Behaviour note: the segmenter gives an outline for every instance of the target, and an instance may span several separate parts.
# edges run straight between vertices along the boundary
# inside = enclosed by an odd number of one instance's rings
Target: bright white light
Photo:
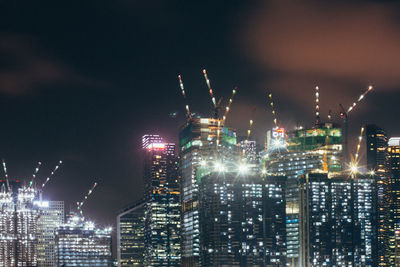
[[[372,176],[375,175],[375,171],[373,170],[369,171],[368,174]]]
[[[267,170],[263,168],[262,170],[262,174],[266,174],[267,172]]]
[[[204,160],[200,162],[201,167],[202,166],[206,166],[207,162]]]
[[[350,170],[351,174],[355,174],[358,173],[358,165],[356,164],[351,164],[350,166]]]
[[[226,171],[225,170],[225,167],[222,163],[218,162],[216,162],[214,167],[215,171],[222,172]]]
[[[245,164],[240,164],[238,168],[239,173],[244,174],[248,173],[249,169],[247,165]]]
[[[271,140],[271,148],[272,150],[276,150],[282,148],[286,148],[286,142],[284,138],[279,138]]]
[[[49,202],[47,201],[34,201],[34,205],[36,205],[36,206],[44,208],[45,207],[49,207]]]

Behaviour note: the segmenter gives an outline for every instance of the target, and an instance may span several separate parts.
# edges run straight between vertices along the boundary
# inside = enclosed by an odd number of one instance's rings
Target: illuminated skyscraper
[[[390,138],[388,142],[389,166],[389,173],[390,177],[389,182],[389,188],[391,200],[390,210],[391,220],[393,229],[392,234],[390,240],[391,244],[393,253],[394,261],[395,266],[400,266],[400,140],[399,136],[394,138]]]
[[[300,196],[300,266],[306,267],[311,266],[376,266],[372,244],[376,235],[375,220],[375,205],[374,192],[376,184],[374,177],[368,176],[361,176],[356,179],[349,179],[345,177],[330,177],[326,174],[316,174],[310,173],[303,176],[300,180],[299,192]]]
[[[144,266],[180,266],[180,211],[181,207],[180,202],[180,177],[178,171],[178,159],[175,155],[175,144],[171,143],[166,143],[162,138],[157,135],[143,135],[144,165],[144,178],[145,190],[144,195],[145,205],[144,236]]]
[[[8,183],[4,182],[0,182],[0,266],[8,267],[11,266],[37,266],[37,252],[36,254],[37,239],[36,234],[39,215],[39,210],[34,204],[35,192],[34,188],[21,185],[18,181]]]
[[[158,135],[144,135],[142,138],[142,145],[144,160],[144,195],[142,200],[121,211],[117,218],[118,236],[118,240],[117,249],[119,266],[180,266],[181,259],[180,228],[180,216],[181,212],[180,193],[180,176],[178,170],[178,159],[175,155],[175,144],[166,142],[163,138]]]
[[[287,250],[288,264],[293,267],[300,266],[298,261],[299,255],[299,215],[298,180],[299,176],[312,171],[336,173],[342,171],[342,140],[341,129],[336,125],[329,123],[325,123],[316,128],[307,129],[299,128],[292,132],[286,133],[284,128],[276,128],[267,134],[267,154],[265,154],[266,172],[287,177],[286,194],[286,206]]]
[[[76,216],[71,216],[67,223],[58,228],[56,234],[56,247],[58,262],[58,266],[63,266],[67,267],[71,266],[90,267],[112,267],[111,246],[111,237],[112,227],[101,229],[95,226],[93,222],[85,221],[82,217]]]
[[[366,125],[366,142],[367,166],[368,170],[376,172],[377,186],[377,215],[378,221],[377,223],[378,227],[377,240],[374,245],[377,250],[377,257],[379,260],[379,266],[393,266],[393,245],[390,240],[393,235],[393,225],[391,221],[392,219],[390,213],[391,197],[389,193],[389,182],[388,161],[389,157],[388,150],[388,138],[386,132],[381,128],[375,125]]]
[[[36,238],[37,236],[37,261],[38,267],[52,267],[57,266],[57,262],[55,240],[56,231],[64,222],[64,201],[34,201],[34,205],[37,207],[40,212],[40,216],[38,220],[37,227]]]
[[[121,211],[117,218],[117,248],[118,266],[135,266],[139,267],[144,266],[144,252],[145,254],[144,246],[145,242],[144,238],[145,216],[145,203],[143,200],[128,207]]]
[[[285,177],[265,177],[248,175],[245,171],[238,173],[233,166],[227,167],[225,172],[212,172],[201,179],[199,190],[199,208],[200,234],[201,266],[285,266],[286,256],[285,227]]]
[[[212,171],[203,163],[210,161],[216,163],[234,161],[238,161],[238,150],[236,146],[236,133],[227,128],[222,126],[224,122],[220,119],[206,118],[193,118],[188,120],[182,128],[179,135],[180,155],[180,169],[182,177],[182,198],[181,196],[182,204],[182,235],[182,266],[200,266],[200,236],[199,213],[199,182],[203,176],[207,175]]]

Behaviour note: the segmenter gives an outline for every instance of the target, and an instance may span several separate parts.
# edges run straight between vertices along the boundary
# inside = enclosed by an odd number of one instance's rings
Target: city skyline
[[[86,204],[87,216],[105,225],[115,224],[115,217],[120,208],[140,199],[143,172],[139,138],[146,133],[164,135],[169,141],[177,143],[179,128],[184,122],[185,104],[180,91],[177,75],[182,75],[191,109],[207,116],[212,116],[212,105],[202,71],[206,67],[216,97],[227,101],[234,86],[238,87],[227,124],[245,136],[255,106],[253,137],[260,141],[273,124],[266,92],[272,92],[279,120],[285,128],[291,129],[298,124],[310,128],[314,122],[314,86],[319,85],[321,98],[321,118],[326,119],[330,108],[338,121],[339,103],[349,107],[371,83],[375,88],[356,109],[350,120],[350,152],[354,154],[356,142],[362,123],[374,123],[386,130],[389,137],[400,136],[400,126],[393,122],[392,114],[396,114],[396,105],[399,99],[397,78],[395,59],[387,56],[391,52],[396,55],[397,34],[400,26],[391,16],[400,6],[390,1],[379,3],[375,1],[331,4],[322,6],[312,1],[307,2],[308,11],[290,4],[269,6],[258,1],[248,4],[236,2],[226,6],[220,3],[186,4],[180,2],[130,3],[121,1],[112,5],[103,1],[92,4],[56,4],[49,1],[43,6],[23,1],[0,1],[0,14],[0,55],[5,59],[0,64],[0,107],[3,128],[0,134],[1,157],[7,161],[10,178],[31,177],[37,161],[44,163],[37,179],[43,180],[60,159],[65,163],[54,181],[49,183],[44,197],[49,200],[64,200],[66,212],[83,196],[94,181],[100,182],[97,190]],[[321,28],[316,26],[315,18],[306,19],[306,14],[317,10],[327,17],[338,15],[340,19],[332,24],[320,19]],[[284,43],[299,42],[299,48],[292,51],[296,56],[291,62],[285,55],[290,49],[284,46],[278,51],[275,41]],[[299,33],[294,26],[296,22],[314,32],[318,38]],[[276,17],[298,13],[287,25]],[[374,48],[363,48],[364,35],[369,35]],[[366,69],[353,61],[369,64],[378,58],[377,65]],[[336,51],[339,56],[338,61],[321,55]],[[342,25],[351,25],[362,32],[346,41],[355,32]],[[327,45],[334,37],[343,41],[336,45]],[[255,39],[255,36],[271,34],[271,39]],[[308,46],[318,48],[312,58]],[[287,40],[279,35],[280,30],[288,32]],[[383,32],[383,40],[377,40],[377,32]],[[265,20],[260,12],[272,13]],[[356,51],[356,59],[345,57]],[[280,26],[276,29],[270,29],[271,22]],[[370,17],[376,22],[376,26],[369,24]],[[375,56],[367,57],[372,51],[377,51]],[[335,27],[344,33],[337,35]],[[271,51],[277,51],[276,58]],[[177,117],[169,115],[177,112]]]

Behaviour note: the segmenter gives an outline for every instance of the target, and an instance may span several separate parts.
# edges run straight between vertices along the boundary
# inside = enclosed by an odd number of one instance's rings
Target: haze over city
[[[65,211],[74,210],[94,183],[99,184],[84,205],[85,216],[105,227],[111,226],[116,229],[116,218],[122,208],[142,199],[144,188],[144,173],[142,139],[144,135],[159,135],[167,142],[176,144],[176,155],[180,154],[179,133],[187,120],[185,105],[196,115],[209,119],[214,116],[213,103],[202,71],[206,69],[217,102],[221,99],[223,115],[233,89],[238,87],[225,124],[239,137],[248,136],[249,120],[253,120],[250,137],[263,148],[268,130],[274,127],[269,96],[271,92],[280,127],[289,132],[300,126],[308,129],[315,126],[315,86],[319,88],[319,109],[321,122],[327,122],[329,113],[333,123],[343,124],[341,103],[346,111],[370,87],[374,87],[351,112],[348,131],[349,153],[355,154],[361,125],[375,124],[384,129],[389,137],[400,137],[400,126],[397,121],[400,81],[400,4],[395,1],[301,1],[204,1],[200,2],[168,1],[32,1],[0,0],[0,109],[2,129],[0,133],[0,158],[5,159],[10,180],[31,178],[38,162],[42,163],[36,179],[43,183],[61,159],[62,165],[43,193],[44,199],[65,201]],[[360,166],[367,170],[365,138],[360,153]],[[187,98],[182,96],[178,75],[182,77]]]

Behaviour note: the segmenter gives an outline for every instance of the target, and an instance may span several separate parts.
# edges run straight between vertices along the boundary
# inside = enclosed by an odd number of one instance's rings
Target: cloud
[[[400,10],[397,4],[387,2],[355,1],[304,1],[275,0],[260,2],[258,6],[249,12],[240,36],[240,41],[247,56],[269,75],[267,79],[270,85],[278,88],[283,93],[295,99],[304,95],[304,88],[312,89],[315,84],[331,89],[327,97],[348,101],[358,95],[368,84],[372,84],[381,90],[392,90],[400,88],[400,28],[398,16]]]
[[[13,95],[25,94],[40,88],[41,86],[58,83],[80,83],[85,85],[89,84],[96,83],[90,79],[79,74],[58,60],[50,57],[38,44],[36,40],[27,35],[0,33],[0,56],[3,60],[0,64],[0,92]]]

